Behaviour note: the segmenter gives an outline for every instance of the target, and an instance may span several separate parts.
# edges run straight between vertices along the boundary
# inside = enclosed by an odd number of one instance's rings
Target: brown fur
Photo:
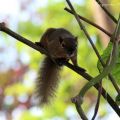
[[[37,96],[39,99],[40,104],[44,104],[49,103],[50,100],[54,95],[56,88],[58,85],[58,80],[60,67],[58,66],[54,63],[53,62],[50,58],[46,57],[43,62],[43,64],[41,68],[39,74],[40,72],[40,76],[38,77],[36,87],[37,85],[36,92]]]

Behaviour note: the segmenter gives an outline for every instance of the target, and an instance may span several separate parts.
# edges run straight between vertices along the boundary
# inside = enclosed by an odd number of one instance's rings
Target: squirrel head
[[[76,50],[77,48],[77,37],[72,37],[68,38],[70,37],[66,38],[59,37],[60,44],[61,46],[66,52],[69,56],[72,56]]]

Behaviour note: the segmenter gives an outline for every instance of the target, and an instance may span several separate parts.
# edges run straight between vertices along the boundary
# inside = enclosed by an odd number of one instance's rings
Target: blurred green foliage
[[[86,82],[83,78],[76,73],[65,67],[62,69],[59,87],[56,93],[56,97],[53,100],[51,105],[48,105],[43,108],[39,107],[31,109],[37,107],[30,101],[35,100],[34,95],[35,85],[35,81],[40,66],[41,66],[44,55],[42,55],[38,52],[27,46],[19,42],[16,42],[15,46],[18,54],[18,60],[17,58],[18,67],[17,69],[9,70],[5,73],[0,73],[0,86],[4,89],[3,96],[10,96],[14,97],[14,103],[9,106],[13,107],[8,107],[8,111],[11,110],[10,115],[13,110],[19,106],[21,109],[22,113],[19,120],[68,120],[76,120],[80,118],[75,116],[77,116],[77,112],[74,105],[72,104],[70,99],[75,96],[79,92],[81,88]],[[31,20],[25,21],[18,21],[18,33],[34,42],[39,41],[42,35],[47,28],[53,27],[57,28],[59,27],[63,27],[69,30],[73,35],[78,36],[78,63],[80,66],[85,68],[90,75],[95,76],[99,73],[97,67],[97,58],[90,44],[86,38],[84,34],[79,28],[78,24],[73,16],[65,11],[63,10],[66,5],[65,1],[61,0],[50,0],[45,6],[40,8],[36,10],[38,16],[39,14],[40,23]],[[90,10],[89,6],[92,2],[86,0],[79,4],[73,1],[74,6],[79,14],[83,16],[92,20],[93,18],[91,8]],[[101,53],[103,52],[103,48],[100,40],[97,33],[96,29],[91,26],[91,25],[84,23],[94,43],[100,52]],[[93,87],[86,95],[85,105],[83,105],[87,113],[91,107],[91,106],[95,104],[97,92]],[[105,61],[108,56],[109,50],[109,46],[105,51],[105,52],[102,57]],[[105,109],[105,105],[103,110],[101,107],[99,115],[104,116],[106,108]],[[20,96],[25,94],[28,96],[23,99],[28,99],[26,100],[21,101]],[[106,84],[112,86],[109,82],[105,82],[106,89],[107,88]],[[115,92],[111,87],[111,93],[114,94]],[[25,62],[26,56],[28,56],[28,62]],[[103,106],[105,103],[102,98]],[[114,8],[113,11],[114,11],[118,8]],[[119,76],[114,76],[118,78],[119,80]],[[27,71],[25,69],[27,65]],[[116,75],[116,72],[112,73]],[[38,115],[36,109],[38,109]],[[22,69],[23,65],[25,68]],[[7,81],[12,81],[11,83]],[[32,16],[35,17],[36,15]]]

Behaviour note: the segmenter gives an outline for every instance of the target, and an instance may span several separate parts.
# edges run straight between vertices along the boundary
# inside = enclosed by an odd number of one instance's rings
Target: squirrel
[[[58,81],[59,75],[59,74],[62,64],[61,66],[61,62],[64,60],[66,61],[71,60],[74,65],[77,66],[77,37],[75,37],[67,30],[63,28],[50,28],[46,30],[46,31],[42,36],[40,42],[35,42],[37,45],[43,47],[48,52],[51,57],[52,58],[46,57],[44,60],[42,66],[39,71],[38,75],[39,75],[37,79],[36,86],[36,96],[38,97],[40,105],[44,104],[49,103],[52,97],[55,96],[55,91],[58,85],[59,79]],[[54,62],[55,60],[56,62],[56,63]],[[56,64],[57,63],[59,64]],[[84,72],[84,69],[83,70]]]

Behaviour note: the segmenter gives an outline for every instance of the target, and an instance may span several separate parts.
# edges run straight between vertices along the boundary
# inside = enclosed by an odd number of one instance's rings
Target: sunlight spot
[[[19,4],[17,0],[0,0],[0,14],[4,14],[5,16],[5,14],[10,15],[17,15],[20,7],[19,8]]]
[[[30,111],[32,115],[36,116],[40,116],[44,113],[43,112],[39,107],[33,107],[29,109],[31,110]]]

